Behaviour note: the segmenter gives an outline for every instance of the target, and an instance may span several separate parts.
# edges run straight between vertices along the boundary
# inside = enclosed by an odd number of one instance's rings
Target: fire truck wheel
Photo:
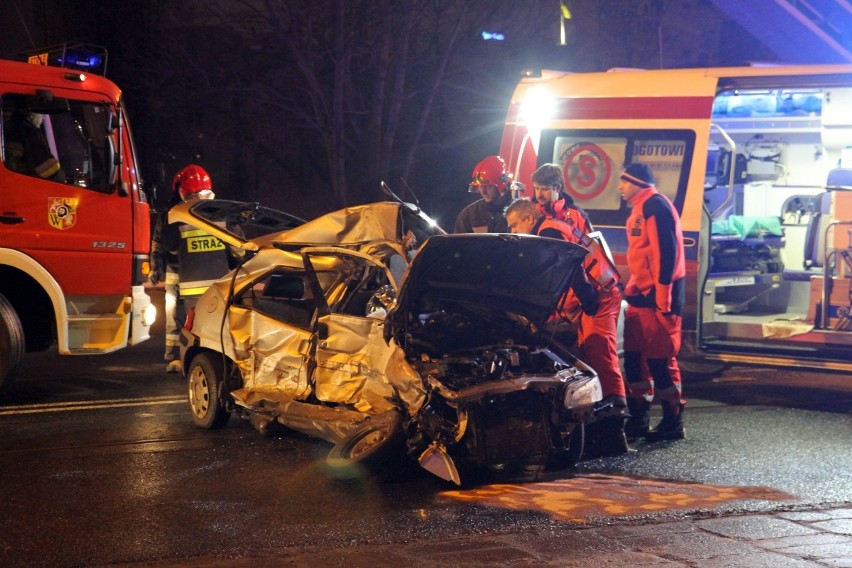
[[[188,370],[188,396],[193,422],[198,426],[205,429],[215,429],[224,426],[230,418],[230,412],[224,403],[223,398],[229,394],[223,392],[224,384],[224,375],[221,358],[202,352],[193,358]]]
[[[0,393],[6,391],[17,374],[20,367],[25,347],[23,327],[16,312],[4,295],[0,294]]]

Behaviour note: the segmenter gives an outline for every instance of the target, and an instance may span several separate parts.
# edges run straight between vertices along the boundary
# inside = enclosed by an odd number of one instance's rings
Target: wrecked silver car
[[[329,214],[286,231],[245,239],[246,232],[222,229],[222,207],[215,200],[178,206],[173,218],[204,228],[245,253],[244,263],[213,285],[199,300],[181,338],[181,359],[188,382],[190,407],[195,424],[209,429],[223,426],[234,413],[251,420],[261,433],[282,426],[331,442],[327,463],[334,473],[345,477],[360,469],[379,475],[397,471],[403,461],[415,462],[437,476],[459,484],[469,473],[527,463],[569,468],[583,453],[583,429],[602,393],[596,373],[580,361],[551,344],[543,326],[585,255],[585,250],[570,243],[525,235],[446,235],[411,204],[385,202],[349,208]],[[251,217],[249,205],[229,202],[231,219]]]

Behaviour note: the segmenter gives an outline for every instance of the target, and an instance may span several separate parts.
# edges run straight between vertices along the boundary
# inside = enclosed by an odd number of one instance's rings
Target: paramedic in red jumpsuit
[[[559,316],[569,320],[579,320],[578,331],[578,345],[580,358],[598,372],[603,392],[603,398],[596,413],[596,420],[587,426],[587,457],[595,457],[619,455],[628,451],[624,428],[627,402],[625,387],[619,364],[617,349],[617,326],[618,314],[621,304],[621,296],[616,280],[603,287],[587,276],[585,271],[578,271],[578,281],[573,283],[559,308]],[[578,233],[573,225],[543,216],[537,206],[527,199],[518,199],[507,207],[505,215],[511,233],[524,233],[565,240],[582,246],[582,233]],[[587,268],[593,260],[591,252],[583,263]]]
[[[683,238],[679,215],[669,199],[657,191],[652,171],[646,164],[635,163],[628,165],[620,177],[619,192],[632,209],[627,221],[627,261],[630,277],[625,287],[625,298],[628,303],[624,332],[625,374],[628,384],[628,400],[631,417],[626,424],[628,439],[643,437],[649,441],[684,439],[685,433],[682,417],[685,402],[682,398],[681,375],[676,357],[681,345],[681,313],[685,298],[685,264]],[[663,418],[654,430],[649,431],[650,405],[655,396],[662,404]]]
[[[534,194],[537,208],[543,216],[565,222],[578,228],[582,233],[587,234],[593,231],[592,225],[585,211],[581,208],[575,205],[572,198],[564,192],[564,184],[562,170],[557,164],[549,163],[541,166],[533,173],[532,178]]]

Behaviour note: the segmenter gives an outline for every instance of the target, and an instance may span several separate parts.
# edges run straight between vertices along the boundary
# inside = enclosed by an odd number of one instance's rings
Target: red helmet
[[[209,174],[202,167],[192,164],[183,168],[175,175],[173,183],[173,190],[178,193],[183,200],[194,197],[206,198],[212,194],[212,183]]]
[[[496,187],[499,194],[502,195],[511,182],[511,177],[507,172],[505,162],[501,157],[496,155],[487,157],[477,164],[472,173],[471,180],[469,187],[469,192],[478,192],[481,186],[492,186]]]

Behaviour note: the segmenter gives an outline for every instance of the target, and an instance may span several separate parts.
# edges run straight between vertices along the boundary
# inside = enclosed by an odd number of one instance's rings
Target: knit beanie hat
[[[646,188],[655,185],[655,179],[650,167],[642,163],[632,163],[627,166],[621,175],[620,178],[642,188]]]

